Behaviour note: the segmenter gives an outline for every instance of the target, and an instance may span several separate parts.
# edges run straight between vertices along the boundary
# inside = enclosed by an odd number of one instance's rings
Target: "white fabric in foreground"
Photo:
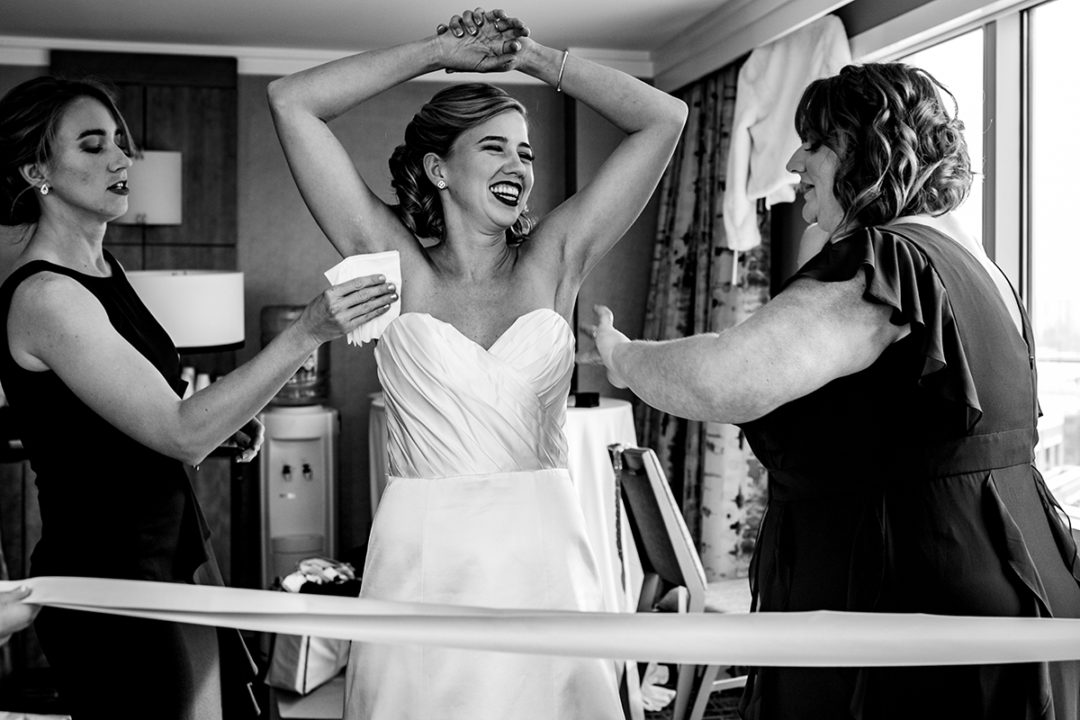
[[[206,586],[75,577],[41,577],[0,584],[0,592],[26,585],[33,590],[27,601],[48,606],[273,633],[304,634],[369,642],[419,644],[510,652],[695,664],[767,666],[893,666],[1010,663],[1080,659],[1080,619],[1010,618],[871,613],[811,612],[734,614],[582,613],[555,611],[524,611],[380,601]]]
[[[387,311],[373,320],[363,324],[349,333],[347,337],[349,344],[360,346],[369,341],[379,338],[384,330],[400,313],[401,272],[400,265],[400,256],[398,251],[354,255],[346,258],[323,274],[333,286],[358,277],[382,273],[387,282],[395,285],[399,299],[391,304]]]

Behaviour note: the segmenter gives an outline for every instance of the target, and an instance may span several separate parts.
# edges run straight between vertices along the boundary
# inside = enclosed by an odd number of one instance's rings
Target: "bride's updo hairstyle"
[[[405,225],[419,238],[445,239],[445,225],[439,192],[426,175],[422,161],[427,153],[434,153],[441,157],[449,156],[454,141],[464,132],[507,110],[514,110],[527,118],[525,107],[502,89],[486,83],[466,83],[451,86],[439,91],[423,106],[406,127],[404,144],[396,147],[389,161],[392,180],[398,203],[393,209]],[[507,244],[517,245],[524,241],[532,228],[533,220],[523,211],[517,221],[507,231]]]
[[[38,194],[20,173],[20,168],[28,164],[48,164],[52,154],[52,147],[60,121],[69,106],[78,98],[87,97],[101,102],[114,118],[123,133],[124,140],[130,144],[130,132],[110,92],[104,85],[92,80],[73,80],[43,75],[24,82],[11,89],[0,101],[0,225],[12,226],[36,223],[41,215]]]
[[[795,123],[799,137],[813,146],[824,144],[840,157],[832,191],[846,214],[840,226],[876,226],[909,214],[941,215],[959,206],[967,197],[972,180],[969,156],[954,96],[926,71],[899,63],[873,63],[845,66],[837,75],[812,82],[806,89],[796,110]],[[951,113],[945,109],[944,95],[952,100]]]

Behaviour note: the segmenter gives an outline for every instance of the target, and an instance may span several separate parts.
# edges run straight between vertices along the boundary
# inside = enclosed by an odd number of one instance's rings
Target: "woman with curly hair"
[[[563,429],[576,336],[568,323],[581,281],[636,219],[654,190],[680,135],[687,110],[682,102],[627,75],[536,43],[519,20],[479,10],[464,12],[423,40],[347,58],[270,83],[269,99],[280,140],[301,193],[323,231],[341,255],[397,250],[402,268],[401,314],[386,327],[375,350],[387,408],[389,480],[374,518],[363,576],[363,597],[493,607],[602,610],[597,568],[569,473]],[[345,717],[369,720],[502,718],[612,720],[622,717],[612,662],[354,643],[348,671]],[[485,72],[518,69],[587,104],[626,134],[588,185],[534,224],[525,213],[533,179],[533,153],[523,106],[497,87],[473,82],[438,91],[411,121],[390,161],[397,206],[385,205],[363,181],[326,121],[403,82],[438,69]]]
[[[681,417],[738,424],[769,473],[769,499],[750,572],[757,612],[823,610],[997,616],[1080,617],[1080,570],[1074,542],[1033,462],[1038,408],[1031,329],[1022,305],[1003,274],[950,214],[967,196],[972,174],[954,100],[927,72],[901,64],[866,64],[811,83],[801,99],[794,122],[803,142],[788,162],[804,188],[803,216],[828,237],[823,248],[803,265],[777,296],[747,321],[722,333],[657,343],[630,341],[613,327],[610,311],[598,306],[597,351],[613,382],[630,388],[649,404]],[[840,718],[1076,718],[1080,694],[1080,663],[880,668],[757,668],[743,696],[743,717],[757,719]]]

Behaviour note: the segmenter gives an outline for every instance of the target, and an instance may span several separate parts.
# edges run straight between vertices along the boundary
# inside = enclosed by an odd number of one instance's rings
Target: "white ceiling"
[[[122,43],[201,45],[339,53],[383,47],[431,34],[436,24],[466,9],[460,0],[106,0],[0,0],[0,40],[53,39]],[[725,4],[742,0],[523,0],[505,9],[525,21],[538,41],[550,46],[650,52],[670,41]]]
[[[49,49],[227,56],[237,57],[240,74],[282,75],[354,52],[379,48],[431,35],[436,25],[465,10],[461,0],[0,0],[0,64],[47,65]],[[505,7],[508,14],[521,17],[538,41],[654,81],[662,89],[672,91],[845,4],[851,0],[519,0],[516,7]],[[933,0],[937,2],[985,3],[998,0]],[[503,81],[528,82],[532,79],[518,74]]]

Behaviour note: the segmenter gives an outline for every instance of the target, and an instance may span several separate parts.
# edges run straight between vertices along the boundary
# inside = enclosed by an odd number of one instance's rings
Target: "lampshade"
[[[168,333],[178,349],[190,352],[206,352],[240,348],[244,342],[244,301],[242,272],[206,270],[162,270],[158,271],[135,271],[127,273],[128,279],[139,296]]]
[[[128,212],[112,222],[119,224],[136,225],[180,225],[182,220],[182,158],[180,152],[144,151],[133,159],[133,164],[127,171],[129,194]]]

